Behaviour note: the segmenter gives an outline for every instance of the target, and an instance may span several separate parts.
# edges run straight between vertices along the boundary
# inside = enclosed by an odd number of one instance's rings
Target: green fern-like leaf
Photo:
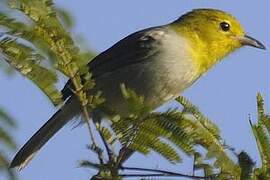
[[[8,168],[9,166],[8,159],[4,150],[7,149],[14,150],[16,147],[16,145],[10,133],[11,130],[16,126],[15,123],[14,119],[7,114],[1,107],[0,109],[0,144],[2,148],[0,150],[0,171],[5,173],[7,178],[9,178],[9,180],[15,180],[16,178],[15,174],[14,174],[13,170],[12,170]]]
[[[64,74],[69,75],[70,72],[67,72],[66,66],[70,63],[70,68],[76,68],[72,61],[80,62],[79,49],[75,46],[73,41],[69,35],[65,30],[57,18],[56,14],[56,10],[54,9],[53,4],[51,0],[35,0],[31,1],[25,0],[14,0],[10,3],[12,8],[17,9],[22,12],[27,16],[36,24],[34,28],[36,36],[40,37],[50,48],[53,53],[59,58],[58,67]],[[77,69],[74,69],[74,73],[77,73]]]
[[[13,140],[13,139],[6,130],[4,130],[0,125],[0,141],[1,143],[5,143],[7,147],[12,148],[10,149],[14,149],[16,146]]]
[[[204,161],[204,160],[201,154],[197,152],[195,152],[194,155],[194,167],[193,167],[194,169],[193,170],[194,172],[198,170],[203,170],[205,176],[207,177],[211,177],[214,173],[214,167],[211,165],[205,162]]]
[[[15,31],[25,29],[27,28],[26,24],[21,22],[16,21],[15,19],[8,16],[9,15],[2,12],[0,12],[0,26],[4,27],[9,30],[11,31]]]
[[[5,124],[10,127],[15,127],[16,126],[15,121],[13,118],[2,109],[0,107],[0,118],[3,123],[4,124]]]
[[[2,143],[7,147],[11,149],[15,149],[16,147],[15,143],[9,132],[10,128],[15,128],[15,123],[14,119],[10,116],[1,108],[0,109],[0,143]]]
[[[263,164],[268,165],[270,161],[270,148],[269,146],[270,142],[269,135],[268,135],[266,130],[262,124],[258,123],[258,124],[253,126],[252,129],[257,141],[259,147],[262,160]]]
[[[264,104],[262,96],[258,92],[257,97],[257,108],[258,120],[257,124],[252,125],[251,122],[250,122],[254,136],[255,136],[256,141],[260,155],[262,163],[262,166],[261,171],[269,171],[270,169],[270,141],[269,124],[269,120],[268,118],[269,116],[265,114],[264,109]]]
[[[2,152],[0,150],[0,173],[1,171],[5,173],[7,178],[10,180],[15,180],[17,179],[15,174],[14,171],[8,168],[9,166],[9,162],[6,158],[6,155]]]
[[[23,44],[19,43],[14,39],[7,37],[0,41],[0,49],[3,57],[9,64],[20,72],[20,73],[28,78],[36,84],[51,100],[55,105],[59,104],[61,101],[61,93],[56,89],[55,84],[57,82],[57,78],[55,73],[43,67],[39,64],[44,58],[40,55],[35,53],[33,49]]]
[[[177,100],[183,105],[183,110],[176,109],[165,112],[153,112],[147,115],[145,115],[143,98],[142,100],[134,94],[130,95],[128,91],[125,97],[132,97],[132,101],[127,102],[132,104],[136,107],[139,105],[141,109],[136,109],[134,113],[130,113],[136,115],[126,118],[120,118],[116,121],[112,123],[112,128],[122,144],[123,145],[128,145],[129,148],[147,155],[150,151],[150,150],[161,154],[161,156],[172,162],[179,162],[180,158],[174,148],[177,147],[188,155],[191,155],[197,151],[193,148],[199,145],[203,147],[207,150],[207,154],[206,159],[213,159],[217,169],[213,168],[210,164],[203,162],[196,164],[202,168],[204,167],[205,173],[210,176],[212,172],[220,171],[219,177],[233,177],[235,178],[240,177],[240,169],[235,162],[231,160],[220,140],[219,131],[217,127],[200,113],[197,107],[196,107],[182,97]],[[155,146],[155,141],[159,146]],[[131,111],[133,106],[131,105]]]
[[[172,144],[167,143],[162,140],[159,138],[160,136],[159,134],[155,134],[155,132],[151,131],[151,129],[146,128],[142,125],[143,128],[140,128],[137,133],[135,137],[132,141],[128,147],[135,150],[134,147],[135,146],[137,148],[141,146],[141,147],[145,147],[149,148],[149,150],[153,150],[153,151],[158,153],[161,155],[170,162],[175,163],[180,161],[180,157],[172,146]],[[148,153],[150,151],[147,151],[147,152]]]
[[[158,134],[162,137],[170,141],[187,154],[190,155],[194,152],[193,148],[194,144],[193,138],[196,136],[195,131],[193,124],[193,122],[189,120],[184,118],[182,113],[177,111],[175,111],[171,110],[163,113],[152,113],[149,117],[154,118],[152,123],[145,123],[145,127],[149,125],[151,128],[155,127],[159,130],[155,133],[158,135]]]
[[[195,138],[196,144],[198,144],[205,148],[207,151],[207,158],[215,159],[214,165],[220,169],[221,174],[226,174],[227,177],[228,173],[231,177],[236,178],[240,176],[240,169],[236,164],[236,163],[232,161],[227,153],[226,153],[224,148],[220,141],[219,131],[218,131],[217,127],[201,114],[199,110],[193,105],[183,97],[180,97],[176,100],[184,107],[183,112],[193,115],[196,120],[194,125],[198,126],[196,128],[197,138]]]
[[[268,132],[269,135],[270,133],[270,116],[269,115],[265,115],[261,117],[261,121]]]
[[[270,116],[265,113],[264,106],[264,101],[262,96],[259,92],[257,95],[257,115],[258,121],[254,124],[253,125],[251,120],[249,120],[252,130],[254,136],[256,141],[261,160],[261,166],[255,168],[251,173],[251,169],[253,169],[254,164],[250,157],[244,154],[242,160],[243,158],[242,166],[239,160],[239,164],[242,169],[244,169],[244,170],[241,176],[246,176],[244,177],[250,176],[247,178],[252,179],[258,180],[262,179],[266,179],[264,180],[270,179],[270,126]],[[239,157],[238,155],[238,159],[241,159]]]
[[[181,159],[179,155],[176,151],[176,149],[171,146],[173,145],[166,142],[161,141],[157,141],[152,144],[151,149],[158,153],[163,157],[164,157],[172,163],[178,163],[182,160]]]
[[[193,116],[198,120],[200,121],[203,126],[217,138],[220,138],[219,134],[220,134],[218,127],[202,114],[199,110],[199,109],[186,99],[182,96],[179,97],[175,100],[182,105],[184,109],[183,108],[183,113],[191,114]]]
[[[82,76],[88,76],[89,73],[86,66],[81,66],[85,64],[85,54],[80,53],[79,48],[75,44],[73,40],[70,35],[63,26],[60,21],[57,17],[56,11],[51,0],[35,0],[31,1],[25,0],[12,0],[10,4],[11,7],[20,11],[26,15],[33,23],[34,34],[37,39],[41,39],[43,44],[47,47],[49,47],[50,56],[55,57],[56,60],[55,65],[58,71],[59,71],[71,79],[68,83],[79,99],[84,110],[89,103],[86,95],[84,91],[84,84],[82,80]]]
[[[137,116],[142,116],[143,118],[144,114],[145,114],[149,113],[150,109],[150,108],[145,105],[144,102],[144,97],[142,96],[138,96],[133,90],[129,89],[126,88],[124,84],[121,84],[121,88],[122,94],[125,99],[127,103],[128,110],[130,113],[131,114]]]
[[[112,133],[109,129],[109,128],[101,126],[101,127],[98,128],[98,130],[105,139],[107,143],[111,146],[113,146],[114,142],[115,144],[116,139],[115,139],[113,134]]]

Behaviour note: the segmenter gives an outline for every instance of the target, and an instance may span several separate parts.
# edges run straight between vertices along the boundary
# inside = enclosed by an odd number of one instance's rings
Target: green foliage
[[[226,155],[222,153],[219,155],[215,155],[221,160],[217,162],[219,163],[215,163],[215,166],[222,168],[223,175],[229,174],[230,176],[230,171],[224,171],[224,165],[228,170],[234,167],[238,167],[241,171],[235,172],[237,179],[246,180],[251,179],[258,180],[265,179],[265,180],[270,178],[270,162],[269,158],[270,148],[270,115],[265,114],[264,107],[264,103],[261,94],[257,94],[257,114],[258,122],[252,125],[250,120],[251,127],[256,140],[257,145],[261,159],[261,163],[262,163],[261,167],[255,167],[255,163],[252,159],[247,153],[243,151],[240,154],[234,153],[238,160],[237,164],[229,164],[221,162],[222,160],[227,161]],[[205,163],[202,159],[202,155],[199,153],[195,153],[194,158],[195,160],[194,165],[195,169],[203,169],[206,176],[214,172],[213,170],[213,166],[209,165],[209,163]],[[205,128],[211,130],[212,135],[217,134],[215,128]],[[215,153],[219,151],[213,149],[209,150],[207,154],[211,153]],[[195,109],[191,111],[198,117],[197,115],[199,111]],[[222,179],[225,177],[220,175],[215,176],[220,179]],[[207,139],[207,137],[203,137],[203,139]],[[223,150],[224,153],[224,147]]]
[[[55,84],[57,82],[57,78],[55,73],[39,65],[44,58],[39,54],[35,54],[35,50],[23,44],[18,43],[14,39],[7,37],[0,40],[0,49],[4,59],[15,69],[32,81],[48,96],[55,105],[61,103],[61,96],[60,92],[56,89]]]
[[[130,153],[136,151],[146,155],[153,151],[159,154],[173,164],[181,162],[180,151],[189,156],[196,155],[194,170],[204,169],[205,176],[218,179],[229,178],[240,179],[240,167],[230,157],[226,152],[224,147],[221,141],[218,128],[200,113],[198,109],[183,97],[178,97],[177,102],[184,108],[180,109],[172,109],[165,112],[153,112],[149,113],[149,108],[144,104],[143,97],[138,96],[131,90],[122,87],[123,94],[126,99],[130,112],[128,117],[121,117],[117,115],[110,117],[111,125],[104,121],[99,129],[111,151],[113,152],[112,156],[115,161],[106,163],[102,166],[94,166],[103,171],[107,168],[107,171],[115,171],[115,169],[111,169],[110,163],[113,163],[115,167],[121,167],[126,158],[130,157]],[[208,152],[202,156],[197,150],[198,146],[202,147]],[[92,168],[94,163],[84,161],[83,166],[87,164]],[[114,147],[121,147],[119,152],[115,151]],[[116,174],[120,172],[118,168]]]
[[[9,116],[3,109],[0,109],[0,143],[1,147],[0,152],[0,172],[1,172],[5,173],[8,179],[11,180],[15,180],[16,178],[16,176],[13,171],[8,168],[9,167],[9,163],[8,159],[6,155],[7,154],[7,150],[15,150],[16,146],[14,141],[9,132],[13,129],[15,128],[15,123],[14,119]]]
[[[257,145],[261,159],[262,165],[254,170],[254,178],[257,179],[269,179],[270,177],[270,116],[266,114],[265,115],[264,106],[264,102],[262,96],[258,92],[257,97],[257,115],[258,121],[257,123],[252,125],[250,120],[251,127],[256,140]]]
[[[188,113],[189,113],[195,117],[196,119],[195,121],[196,129],[195,133],[197,134],[195,140],[196,144],[200,145],[207,150],[206,159],[214,159],[214,166],[211,167],[215,168],[214,167],[218,168],[220,172],[216,175],[223,178],[224,178],[224,176],[227,178],[232,178],[236,179],[238,178],[240,173],[240,169],[235,162],[233,162],[228,154],[226,153],[225,148],[221,142],[221,138],[220,137],[218,128],[211,122],[201,114],[197,107],[196,107],[182,97],[180,97],[176,100],[184,107],[183,112]],[[208,167],[208,169],[204,169],[205,172],[210,172]]]
[[[214,170],[213,166],[212,166],[204,161],[204,158],[201,156],[203,155],[198,152],[197,152],[195,153],[194,154],[194,167],[193,171],[202,170],[203,170],[204,174],[206,177],[210,177],[214,174]]]
[[[79,51],[68,33],[73,26],[72,19],[66,11],[62,9],[53,7],[52,1],[42,0],[35,0],[33,1],[23,0],[0,1],[0,59],[8,63],[11,67],[30,80],[45,93],[54,105],[61,104],[61,93],[56,88],[56,84],[58,80],[57,74],[60,72],[72,79],[75,85],[74,92],[80,96],[81,101],[85,100],[87,105],[87,99],[81,90],[87,87],[92,87],[89,74],[85,65],[94,56],[89,50]],[[9,149],[14,150],[15,145],[8,130],[14,126],[14,121],[8,117],[5,113],[0,110],[0,143]],[[8,169],[8,161],[5,155],[5,149],[0,149],[0,169],[8,171],[10,179],[15,179],[13,172]],[[80,82],[83,76],[85,85]],[[97,101],[98,97],[94,96],[94,100]],[[81,48],[87,49],[82,44]],[[1,60],[1,66],[4,65]],[[9,5],[6,4],[8,1]]]
[[[81,90],[83,87],[80,76],[84,76],[88,74],[85,65],[94,55],[88,51],[80,52],[77,46],[75,45],[68,32],[73,24],[72,19],[65,10],[58,8],[55,11],[52,1],[46,0],[36,0],[32,1],[24,0],[10,0],[9,5],[11,8],[17,10],[17,12],[13,10],[12,13],[4,12],[0,12],[0,27],[1,27],[7,30],[4,35],[0,40],[0,51],[2,58],[23,75],[34,82],[49,98],[55,106],[61,102],[61,94],[55,87],[57,80],[56,70],[71,78],[71,79],[74,84],[74,89],[80,97],[81,101],[87,101]],[[24,18],[12,17],[11,14],[18,13],[18,11],[26,16]],[[48,66],[48,60],[54,66]],[[56,18],[58,13],[60,18]],[[42,61],[46,58],[47,62]]]
[[[115,167],[122,167],[119,169],[126,170],[119,163],[119,158],[122,158],[124,152],[130,153],[130,149],[146,155],[153,151],[158,153],[164,158],[173,163],[178,163],[181,159],[179,152],[180,150],[189,156],[194,156],[194,173],[199,170],[203,170],[205,177],[212,179],[238,179],[242,180],[255,179],[269,179],[269,165],[268,156],[270,144],[269,143],[269,123],[270,117],[264,113],[263,102],[262,98],[259,94],[257,98],[258,106],[258,123],[252,126],[257,142],[262,159],[262,167],[255,168],[255,164],[251,157],[244,151],[238,154],[234,152],[233,148],[223,144],[219,134],[219,130],[211,121],[201,114],[198,108],[182,97],[176,99],[178,103],[182,105],[182,109],[175,109],[164,112],[158,112],[146,113],[148,108],[144,106],[143,98],[136,95],[133,91],[124,89],[124,94],[130,107],[135,107],[133,113],[132,108],[130,108],[130,117],[121,117],[117,115],[110,118],[111,122],[111,126],[106,125],[106,134],[105,139],[108,144],[110,149],[120,146],[121,148],[119,152],[113,154],[114,159],[118,159],[118,161],[113,161]],[[114,169],[109,164],[110,162],[100,165],[86,161],[84,161],[83,166],[93,167],[101,172],[110,172],[111,175]],[[236,162],[230,151],[232,151],[238,161]],[[198,151],[198,147],[205,149]],[[118,168],[116,174],[119,173]],[[121,172],[118,176],[121,177]]]

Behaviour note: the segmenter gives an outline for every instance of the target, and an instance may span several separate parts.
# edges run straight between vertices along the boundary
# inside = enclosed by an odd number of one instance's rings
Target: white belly
[[[95,79],[96,83],[96,90],[101,90],[106,100],[106,105],[122,114],[125,114],[127,110],[125,101],[123,100],[120,88],[120,84],[123,83],[129,88],[135,91],[139,95],[144,97],[145,103],[153,109],[178,96],[182,91],[193,83],[198,77],[197,73],[190,59],[191,58],[187,51],[187,43],[173,33],[169,35],[164,35],[161,45],[162,45],[163,50],[152,58],[151,60],[125,67],[99,77]]]

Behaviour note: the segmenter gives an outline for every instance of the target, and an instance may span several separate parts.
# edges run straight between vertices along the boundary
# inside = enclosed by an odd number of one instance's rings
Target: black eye
[[[224,31],[226,32],[230,30],[230,24],[229,24],[226,22],[221,22],[220,24],[220,28]]]

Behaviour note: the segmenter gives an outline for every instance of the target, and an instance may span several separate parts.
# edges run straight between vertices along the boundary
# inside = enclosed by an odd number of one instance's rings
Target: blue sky
[[[164,24],[174,20],[189,10],[202,7],[215,8],[230,12],[240,21],[248,34],[262,41],[270,49],[270,28],[269,1],[234,1],[220,0],[216,1],[206,0],[202,1],[194,0],[172,0],[168,1],[146,0],[129,1],[123,0],[112,1],[102,0],[88,1],[78,0],[74,1],[54,0],[57,5],[64,7],[72,12],[75,18],[76,26],[72,33],[82,35],[91,48],[97,52],[101,52],[106,49],[125,36],[133,32],[147,27]],[[252,119],[256,119],[256,105],[255,97],[257,92],[261,92],[265,98],[266,110],[270,108],[270,80],[269,76],[270,58],[269,51],[264,51],[248,47],[245,47],[229,56],[222,62],[212,69],[191,87],[185,91],[183,95],[191,100],[201,111],[218,125],[226,142],[239,150],[245,150],[259,163],[257,151],[248,121],[249,113]],[[91,174],[91,170],[78,168],[77,161],[81,159],[94,159],[89,154],[85,146],[88,142],[88,135],[86,129],[82,127],[71,130],[71,126],[66,126],[41,150],[26,168],[19,173],[20,179],[25,180],[44,180],[51,179],[86,180]],[[0,97],[0,106],[5,108],[17,119],[19,128],[14,131],[14,136],[20,146],[52,115],[55,110],[46,97],[30,81],[18,75],[8,78],[0,71],[1,92]],[[148,167],[179,171],[185,173],[191,173],[191,164],[190,159],[184,158],[183,164],[176,167],[169,164],[163,159],[158,159],[154,153],[146,158],[140,155],[136,155],[129,162],[133,165],[139,164]],[[59,85],[63,85],[65,81],[61,81]]]

